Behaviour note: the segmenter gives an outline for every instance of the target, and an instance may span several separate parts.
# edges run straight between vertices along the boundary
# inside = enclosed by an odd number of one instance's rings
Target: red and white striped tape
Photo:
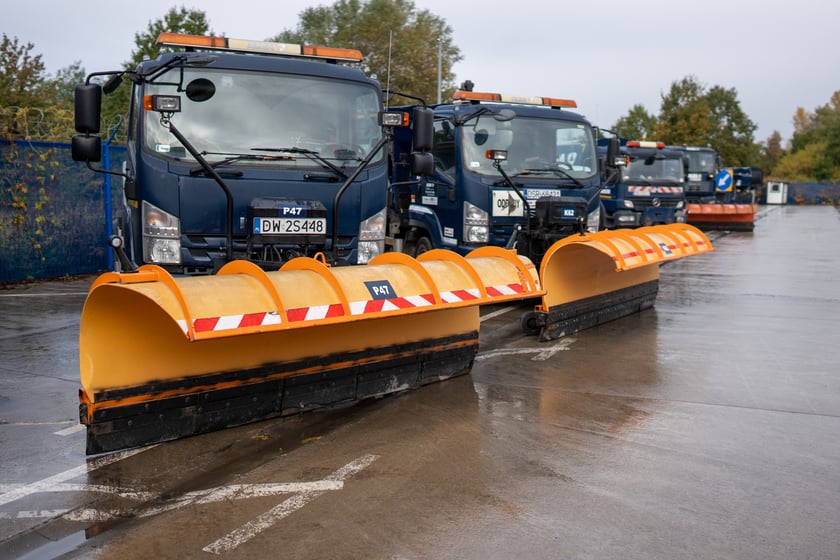
[[[261,312],[194,319],[193,324],[194,332],[215,332],[257,326],[277,325],[281,323],[280,315],[275,311]],[[350,315],[355,316],[367,314],[394,311],[411,308],[434,306],[434,298],[432,294],[410,296],[349,302]],[[345,316],[342,304],[332,304],[290,309],[285,312],[289,322],[308,321]],[[481,292],[477,289],[467,289],[439,293],[445,304],[457,303],[479,299]],[[526,290],[519,284],[486,287],[487,294],[492,297],[520,294]],[[187,320],[182,319],[177,321],[184,333],[188,333]]]
[[[652,186],[628,186],[628,193],[640,195],[661,194],[679,194],[683,192],[683,187]]]

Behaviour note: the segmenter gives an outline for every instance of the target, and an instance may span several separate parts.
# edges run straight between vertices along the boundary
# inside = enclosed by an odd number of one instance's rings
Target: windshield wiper
[[[219,167],[225,166],[235,162],[244,160],[251,161],[269,161],[294,159],[288,156],[276,156],[253,154],[233,154],[221,160],[213,162],[208,162],[211,168],[215,169]],[[197,175],[202,173],[206,173],[206,169],[201,166],[197,166],[190,169],[189,175]],[[209,152],[204,151],[200,155],[227,155],[223,153]]]
[[[274,152],[282,152],[296,154],[302,154],[311,160],[319,163],[323,166],[335,172],[345,179],[349,176],[340,168],[322,156],[321,156],[319,152],[300,147],[272,148],[263,147],[261,148],[251,148],[252,150]]]
[[[524,175],[539,173],[553,173],[569,179],[575,183],[579,187],[583,188],[585,185],[566,171],[560,167],[547,167],[543,168],[530,168],[524,169],[520,172],[512,175],[516,177]]]

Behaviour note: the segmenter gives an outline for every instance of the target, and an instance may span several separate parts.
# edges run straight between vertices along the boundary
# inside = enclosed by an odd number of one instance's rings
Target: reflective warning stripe
[[[343,316],[344,312],[341,304],[331,304],[329,305],[314,306],[287,310],[287,316],[290,322],[322,319]]]
[[[469,301],[477,299],[480,297],[480,291],[477,289],[464,289],[466,290],[461,290],[442,292],[440,294],[442,300],[446,303],[455,303],[463,301]]]
[[[350,304],[351,315],[360,315],[368,313],[384,312],[415,307],[424,307],[434,305],[434,298],[431,293],[422,295],[383,299],[352,302]]]
[[[281,324],[280,315],[275,311],[263,312],[197,319],[193,321],[194,330],[198,332],[217,331],[255,326],[263,326]],[[178,320],[177,322],[183,332],[187,332],[187,324],[185,320]]]
[[[521,284],[508,284],[510,285],[487,287],[486,289],[488,295],[492,297],[503,296],[518,294],[524,293],[525,289]]]
[[[650,186],[628,186],[628,193],[641,194],[651,194],[655,193],[666,194],[678,194],[683,192],[683,187]]]
[[[281,323],[281,316],[275,311],[194,319],[193,324],[195,332],[221,331],[256,326],[276,325]],[[371,313],[387,312],[411,308],[431,306],[435,303],[434,296],[430,294],[350,302],[350,315],[356,316]],[[289,322],[316,320],[344,316],[342,304],[334,304],[291,309],[286,311]],[[444,303],[456,303],[476,300],[482,296],[479,289],[467,289],[439,293]],[[489,297],[504,296],[525,293],[525,288],[520,284],[510,284],[506,285],[484,287]],[[184,333],[188,332],[186,320],[176,321]]]

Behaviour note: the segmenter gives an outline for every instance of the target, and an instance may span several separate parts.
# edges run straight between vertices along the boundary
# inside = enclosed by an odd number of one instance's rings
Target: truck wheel
[[[533,311],[524,313],[521,317],[520,322],[522,332],[527,336],[535,336],[539,334],[541,329],[539,322],[537,313]]]
[[[427,236],[423,236],[418,238],[416,242],[413,247],[413,250],[411,256],[416,257],[434,248],[432,242]]]

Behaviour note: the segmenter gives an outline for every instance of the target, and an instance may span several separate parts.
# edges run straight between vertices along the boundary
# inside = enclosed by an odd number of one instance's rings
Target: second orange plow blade
[[[522,328],[528,334],[538,334],[541,341],[547,341],[634,313],[653,306],[658,293],[659,267],[661,263],[714,250],[708,239],[698,228],[685,224],[668,224],[629,230],[609,230],[566,238],[555,243],[547,252],[541,263],[540,278],[545,294],[540,305],[522,317]]]

